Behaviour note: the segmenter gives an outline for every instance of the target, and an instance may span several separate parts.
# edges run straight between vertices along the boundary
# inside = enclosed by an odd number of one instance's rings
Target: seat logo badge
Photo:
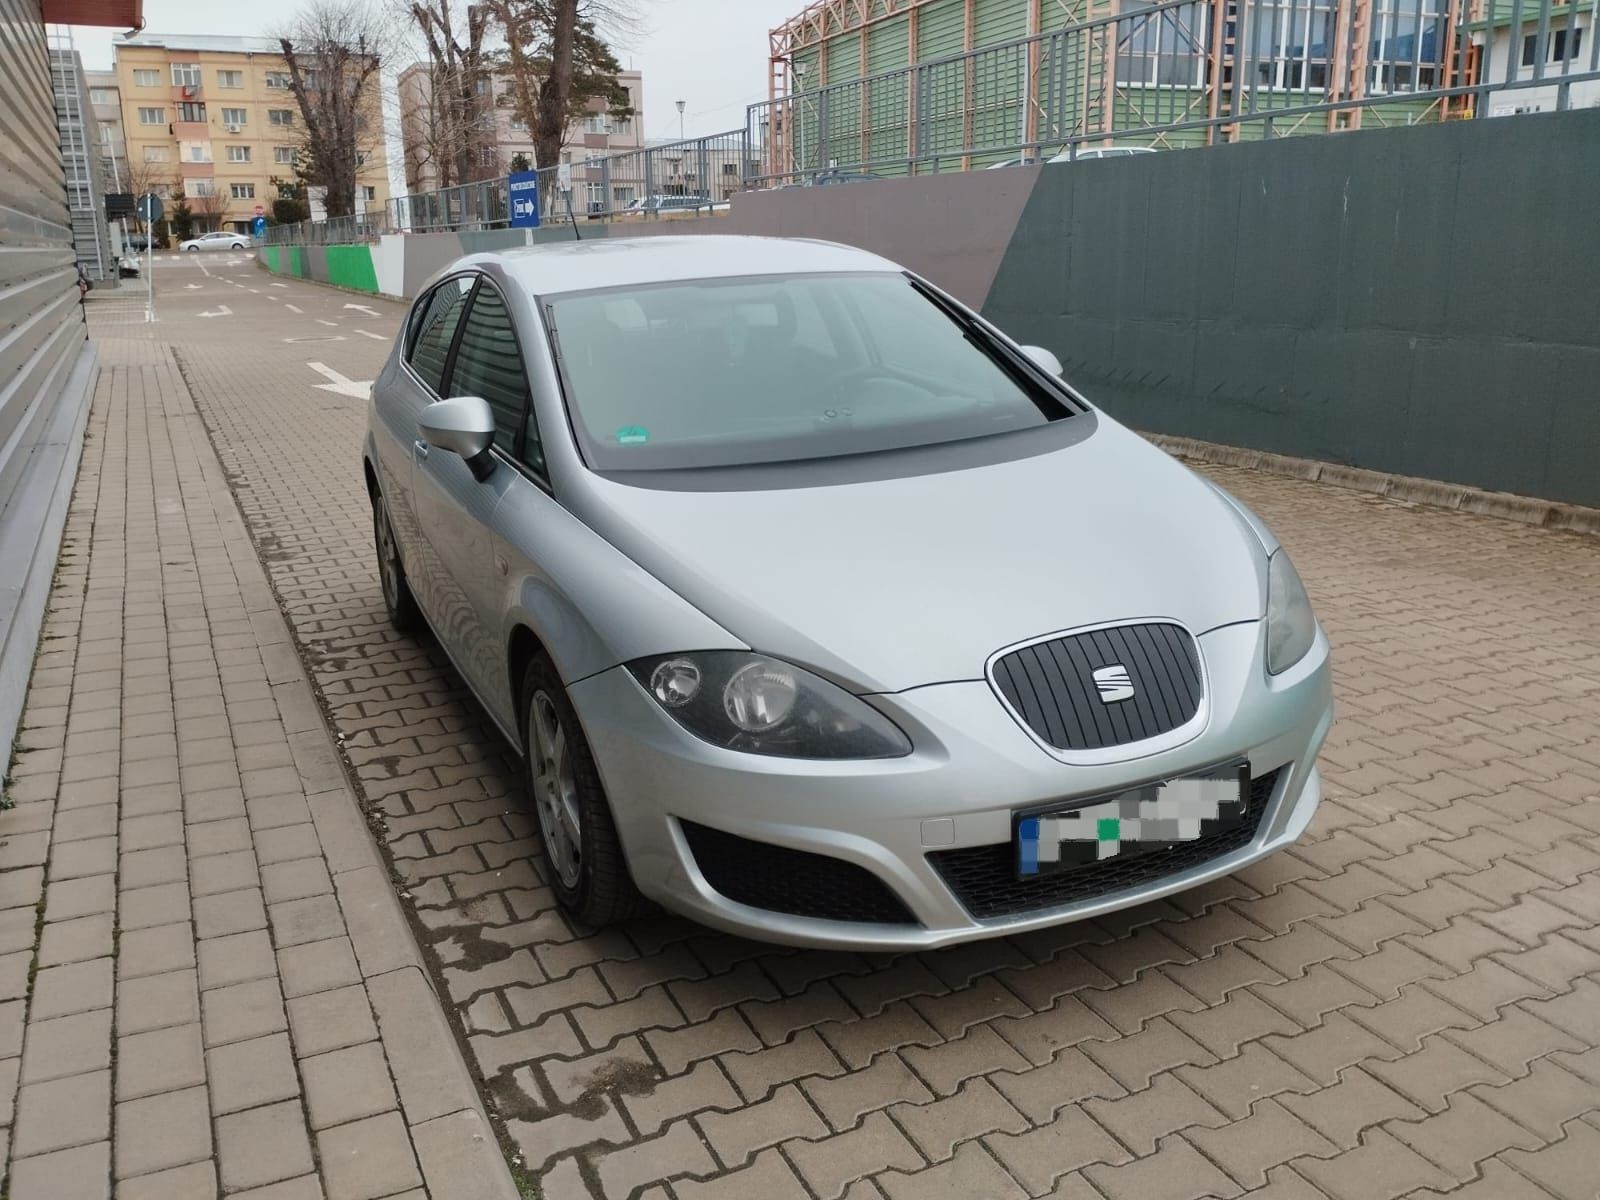
[[[1118,664],[1095,669],[1092,674],[1098,688],[1099,698],[1103,703],[1108,704],[1133,698],[1135,692],[1128,669],[1123,665]]]

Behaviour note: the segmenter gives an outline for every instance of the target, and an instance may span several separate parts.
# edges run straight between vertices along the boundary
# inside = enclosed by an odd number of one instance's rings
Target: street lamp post
[[[678,99],[675,104],[680,120],[680,141],[684,140],[684,115],[687,102],[683,99]]]

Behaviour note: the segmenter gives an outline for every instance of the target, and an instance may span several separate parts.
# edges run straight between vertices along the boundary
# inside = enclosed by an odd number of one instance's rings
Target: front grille
[[[902,901],[873,873],[857,865],[836,858],[756,841],[687,821],[679,821],[699,869],[712,888],[730,900],[757,908],[803,917],[838,921],[893,924],[916,923]]]
[[[1172,623],[1152,623],[1112,627],[1043,641],[1011,651],[996,660],[990,673],[994,684],[1011,709],[1039,739],[1059,750],[1091,750],[1138,742],[1178,728],[1195,716],[1203,690],[1197,649],[1189,632]],[[1097,681],[1095,671],[1118,666],[1126,670],[1125,684],[1114,674]],[[1104,698],[1120,686],[1132,688],[1132,695],[1122,699]]]
[[[1248,845],[1254,839],[1281,771],[1276,770],[1251,780],[1246,820],[1231,828],[1136,855],[1114,857],[1061,873],[1020,878],[1016,874],[1016,847],[1010,842],[928,853],[928,860],[966,910],[976,919],[996,918],[1100,898],[1141,886],[1203,864]]]

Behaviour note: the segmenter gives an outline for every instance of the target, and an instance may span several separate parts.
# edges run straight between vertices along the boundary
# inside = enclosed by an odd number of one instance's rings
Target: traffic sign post
[[[137,209],[139,217],[145,222],[146,230],[145,261],[145,271],[147,283],[147,305],[145,317],[146,322],[153,322],[157,320],[155,312],[153,294],[154,258],[154,232],[155,222],[161,219],[164,213],[164,207],[160,198],[153,193],[147,193],[138,200]]]
[[[537,228],[540,224],[538,188],[538,173],[533,171],[511,173],[507,178],[508,196],[510,207],[510,226],[514,228]]]

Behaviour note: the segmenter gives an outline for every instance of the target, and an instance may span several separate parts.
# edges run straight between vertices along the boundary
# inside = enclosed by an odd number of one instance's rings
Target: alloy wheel
[[[582,868],[582,833],[579,797],[565,730],[555,704],[545,691],[534,692],[529,709],[529,756],[535,804],[540,827],[548,857],[562,884],[569,890],[577,888]]]

